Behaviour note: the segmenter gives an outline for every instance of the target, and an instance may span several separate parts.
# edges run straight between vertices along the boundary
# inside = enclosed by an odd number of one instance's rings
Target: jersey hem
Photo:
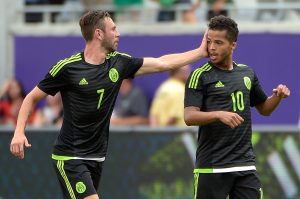
[[[256,168],[253,164],[253,166],[239,166],[235,167],[219,168],[200,168],[194,169],[194,173],[225,173],[232,172],[245,171],[256,170]]]
[[[63,156],[52,154],[52,159],[57,160],[64,160],[62,161],[71,160],[77,159],[84,160],[91,160],[99,162],[103,162],[105,159],[105,157],[97,158],[81,157],[75,157],[67,156]]]

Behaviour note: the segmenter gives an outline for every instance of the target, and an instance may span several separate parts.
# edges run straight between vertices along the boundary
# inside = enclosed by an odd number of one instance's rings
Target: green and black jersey
[[[235,129],[231,129],[230,127],[219,121],[204,125],[199,127],[198,138],[198,145],[196,157],[196,168],[201,169],[205,172],[223,172],[218,168],[229,168],[229,171],[239,170],[239,167],[248,166],[254,166],[255,162],[255,156],[253,152],[251,141],[252,130],[251,125],[251,115],[250,106],[255,106],[265,101],[267,97],[261,87],[255,72],[249,66],[234,64],[233,70],[230,71],[218,69],[209,62],[192,72],[186,84],[185,95],[185,107],[193,106],[201,108],[201,111],[209,112],[214,111],[226,111],[238,113],[245,121]]]
[[[123,79],[128,78],[133,78],[135,74],[143,64],[143,59],[131,57],[128,55],[115,52],[108,54],[104,63],[100,65],[93,65],[85,62],[84,53],[79,53],[69,58],[62,60],[55,65],[46,76],[37,86],[47,94],[54,95],[59,91],[62,97],[64,117],[62,126],[54,147],[54,159],[60,159],[56,157],[80,159],[87,159],[104,160],[106,155],[109,135],[109,129],[110,119],[118,92]]]

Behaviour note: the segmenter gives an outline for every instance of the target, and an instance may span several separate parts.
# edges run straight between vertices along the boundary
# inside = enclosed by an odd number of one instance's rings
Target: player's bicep
[[[197,123],[197,119],[198,119],[197,115],[201,110],[201,108],[199,107],[193,106],[189,106],[184,108],[184,119],[185,123],[189,126],[193,124]]]
[[[35,103],[39,102],[39,101],[47,96],[47,93],[44,92],[36,86],[28,95],[28,97],[30,97]]]
[[[202,108],[193,106],[189,106],[184,108],[184,113],[187,114],[192,114],[192,113],[201,111],[201,109]]]
[[[161,72],[163,70],[164,66],[163,62],[158,58],[153,58],[147,57],[149,58],[144,58],[143,64],[139,70],[137,71],[135,75],[141,75],[145,74]]]

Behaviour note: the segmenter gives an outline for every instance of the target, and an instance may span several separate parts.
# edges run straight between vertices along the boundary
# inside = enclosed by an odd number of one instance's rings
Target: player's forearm
[[[185,123],[189,126],[193,126],[204,125],[214,122],[218,121],[219,119],[219,112],[217,111],[210,112],[196,111],[185,111],[184,116]]]
[[[155,73],[167,71],[181,67],[187,65],[205,57],[205,53],[199,48],[197,49],[182,53],[165,55],[161,57],[157,58],[153,58],[149,57],[148,58],[144,58],[143,66],[136,72],[135,76],[153,73]]]
[[[160,61],[163,63],[163,67],[162,70],[169,70],[176,69],[176,68],[190,64],[196,61],[205,57],[205,55],[200,48],[198,48],[193,50],[192,50],[182,53],[173,54],[165,55],[161,57],[159,57]]]
[[[277,96],[274,94],[272,96],[268,97],[268,98],[264,103],[257,106],[256,107],[258,111],[261,115],[267,116],[271,115],[273,111],[277,108],[280,103],[282,99],[281,97]]]
[[[22,133],[24,134],[27,121],[32,111],[35,106],[36,103],[30,95],[27,95],[25,98],[19,111],[17,122],[16,131],[14,132],[18,133]]]

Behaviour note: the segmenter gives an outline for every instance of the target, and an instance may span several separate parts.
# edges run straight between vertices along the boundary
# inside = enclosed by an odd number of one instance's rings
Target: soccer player
[[[61,92],[64,110],[64,115],[62,127],[55,143],[52,157],[55,169],[63,191],[64,199],[99,199],[96,191],[100,180],[102,167],[107,151],[110,118],[112,113],[116,98],[123,79],[127,78],[131,78],[137,75],[166,71],[186,65],[207,56],[207,44],[205,35],[200,46],[193,50],[182,53],[166,55],[158,58],[135,58],[128,55],[120,53],[116,51],[118,44],[120,35],[115,24],[108,13],[100,10],[85,13],[81,18],[79,23],[81,28],[82,35],[86,42],[84,51],[58,62],[49,72],[46,76],[26,97],[21,107],[14,135],[11,142],[10,149],[11,153],[21,159],[24,159],[24,147],[31,147],[25,135],[25,130],[26,122],[30,114],[37,102],[49,95],[54,95],[58,92]]]
[[[196,155],[196,167],[194,170],[194,199],[225,199],[228,195],[230,199],[259,199],[263,197],[260,181],[255,166],[255,157],[251,143],[252,127],[250,107],[256,107],[257,111],[262,115],[268,116],[273,112],[282,100],[290,95],[289,89],[284,84],[279,84],[273,91],[272,96],[268,97],[262,89],[255,73],[250,67],[233,62],[233,51],[236,47],[238,32],[238,28],[236,22],[229,18],[224,16],[218,16],[211,19],[208,26],[207,39],[209,57],[209,61],[199,68],[192,72],[186,84],[185,95],[185,108],[184,112],[186,125],[199,125],[198,138],[198,145]]]

